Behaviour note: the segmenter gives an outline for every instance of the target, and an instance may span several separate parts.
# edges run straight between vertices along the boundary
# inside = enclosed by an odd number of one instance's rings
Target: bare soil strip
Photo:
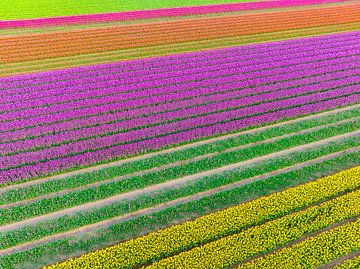
[[[109,183],[116,182],[123,180],[131,176],[140,176],[149,173],[158,171],[180,165],[189,163],[198,160],[206,158],[213,157],[222,153],[230,152],[235,151],[241,149],[263,144],[274,142],[291,136],[303,134],[312,132],[323,128],[336,126],[340,124],[352,122],[360,117],[355,117],[353,118],[344,120],[329,124],[319,126],[307,129],[297,132],[287,134],[279,136],[269,139],[243,145],[225,150],[207,154],[203,155],[184,161],[171,163],[169,164],[145,170],[140,171],[135,173],[128,174],[115,178],[107,180],[97,182],[70,189],[65,189],[62,191],[54,192],[46,195],[38,196],[38,197],[20,201],[18,202],[1,205],[0,209],[3,209],[26,204],[53,197],[59,197],[63,195],[71,192],[85,189]],[[185,180],[184,182],[179,184],[173,183],[178,185],[177,186],[181,185],[186,184]]]
[[[333,268],[337,265],[339,265],[346,261],[347,260],[353,259],[359,257],[360,257],[360,250],[355,252],[354,252],[344,256],[339,257],[339,258],[332,261],[328,263],[317,267],[317,269],[328,269]]]
[[[64,178],[80,174],[85,173],[96,171],[114,166],[119,166],[127,163],[145,159],[155,156],[163,154],[170,153],[177,151],[210,143],[226,140],[230,138],[234,138],[240,135],[252,134],[269,129],[275,127],[280,127],[285,125],[318,118],[324,116],[334,115],[340,112],[346,111],[354,109],[360,109],[360,103],[355,105],[349,106],[316,114],[311,115],[290,120],[274,124],[234,133],[209,139],[187,144],[184,145],[155,152],[128,158],[117,161],[95,166],[82,169],[71,172],[49,177],[42,178],[12,185],[6,186],[0,189],[0,195],[7,191],[19,188],[31,186],[45,182]]]

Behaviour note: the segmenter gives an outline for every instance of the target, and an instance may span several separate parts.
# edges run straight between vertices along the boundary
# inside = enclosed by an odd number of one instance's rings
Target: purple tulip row
[[[305,63],[300,65],[256,72],[245,75],[238,75],[219,77],[208,80],[188,83],[184,85],[177,85],[165,86],[160,89],[155,89],[116,95],[107,96],[101,99],[88,99],[73,103],[60,104],[40,109],[36,108],[17,112],[7,113],[0,115],[0,131],[3,132],[39,125],[43,125],[55,122],[66,121],[75,117],[85,117],[109,111],[107,108],[117,106],[117,109],[132,109],[140,106],[149,105],[153,105],[160,102],[178,100],[182,93],[191,92],[202,87],[207,88],[206,93],[218,90],[220,84],[232,83],[232,87],[255,87],[253,86],[269,83],[275,83],[279,81],[292,79],[301,76],[309,76],[344,69],[355,68],[358,57],[355,56],[348,59],[348,63],[342,63],[340,59],[321,62],[317,62],[310,64]],[[223,85],[224,89],[229,90],[228,86]],[[85,107],[81,109],[77,109],[78,106]],[[237,86],[233,84],[237,81]],[[212,86],[215,85],[215,90]]]
[[[31,86],[19,89],[6,89],[0,92],[0,96],[4,98],[4,103],[8,103],[19,102],[20,96],[22,101],[37,99],[44,97],[54,97],[71,93],[88,91],[94,89],[113,87],[124,85],[139,84],[139,88],[145,82],[161,81],[171,78],[201,73],[203,68],[209,68],[207,71],[218,70],[226,68],[220,68],[227,63],[235,63],[237,68],[243,67],[245,72],[261,68],[256,65],[269,63],[271,68],[286,60],[302,58],[310,57],[335,51],[349,51],[358,49],[360,45],[358,40],[347,40],[339,44],[327,43],[312,47],[304,47],[288,50],[282,50],[282,54],[275,50],[272,55],[254,54],[256,57],[242,54],[238,55],[234,54],[226,57],[222,57],[218,55],[210,60],[197,62],[195,61],[182,65],[180,68],[176,66],[165,66],[155,71],[150,69],[141,70],[134,74],[118,73],[112,74],[107,73],[102,76],[94,76],[80,79],[76,76],[51,84],[45,82],[39,85]]]
[[[252,84],[240,82],[234,82],[226,84],[221,84],[207,88],[202,88],[180,93],[175,93],[150,99],[158,105],[149,105],[130,110],[123,110],[128,105],[138,106],[145,103],[138,103],[139,100],[122,104],[109,105],[102,112],[110,110],[118,112],[108,113],[101,113],[98,115],[65,121],[55,124],[48,124],[38,125],[32,128],[23,129],[11,132],[4,132],[0,134],[0,139],[1,143],[14,141],[28,137],[32,137],[34,141],[28,143],[36,143],[36,141],[49,141],[50,138],[53,141],[51,134],[60,133],[65,136],[64,132],[90,127],[96,125],[103,125],[118,121],[140,117],[172,111],[229,99],[230,97],[237,98],[242,96],[251,95],[274,91],[281,89],[288,89],[314,83],[355,76],[359,73],[359,68],[343,71],[316,76],[302,77],[277,84],[273,83],[255,87]],[[295,72],[290,75],[303,75],[303,73],[299,74]],[[311,75],[311,71],[306,71],[307,75]],[[344,66],[334,66],[335,69]],[[35,141],[35,137],[40,137],[39,139]],[[356,61],[352,65],[357,66]],[[233,90],[237,88],[241,88],[241,90]],[[273,79],[278,78],[275,75]]]
[[[129,143],[135,140],[144,139],[148,137],[159,136],[166,134],[194,128],[196,126],[203,126],[219,122],[233,120],[239,117],[245,117],[252,114],[263,113],[270,110],[312,102],[318,101],[329,98],[334,98],[338,96],[360,93],[359,84],[338,89],[315,93],[293,98],[264,103],[263,104],[221,112],[214,114],[209,114],[174,122],[167,123],[146,128],[133,130],[123,133],[119,133],[107,136],[93,138],[83,141],[72,142],[67,144],[43,149],[39,151],[25,152],[10,156],[4,156],[0,158],[0,169],[7,169],[35,162],[64,157],[68,155],[88,151],[95,151],[104,148],[113,146],[122,143]]]
[[[23,96],[15,95],[3,98],[5,103],[0,105],[0,111],[3,113],[10,111],[18,112],[19,115],[32,115],[38,111],[38,113],[46,113],[47,107],[53,105],[64,103],[72,103],[73,106],[80,107],[81,101],[90,98],[96,98],[101,99],[101,97],[125,93],[133,91],[146,93],[147,90],[163,87],[177,85],[185,85],[189,83],[201,80],[207,80],[219,76],[225,76],[237,73],[241,76],[249,73],[259,72],[263,69],[271,69],[279,68],[285,65],[295,65],[311,61],[323,61],[334,58],[334,54],[340,57],[357,57],[360,53],[360,43],[355,46],[344,48],[331,49],[324,53],[320,53],[321,51],[312,52],[308,56],[302,55],[283,57],[283,59],[268,63],[262,63],[263,59],[257,59],[259,61],[243,68],[239,62],[235,61],[231,63],[223,63],[219,66],[215,65],[204,66],[175,73],[175,77],[169,78],[159,77],[150,81],[146,81],[143,77],[139,76],[140,82],[124,85],[123,81],[115,80],[110,83],[107,81],[94,82],[90,85],[93,89],[89,90],[89,85],[73,86],[71,91],[67,92],[63,89],[57,90],[63,93],[60,95],[47,95],[46,92],[32,93],[32,97],[28,100]],[[9,115],[0,114],[0,118],[6,118],[10,120]],[[21,92],[26,89],[16,91]],[[165,74],[167,70],[163,70]],[[26,109],[26,113],[22,112]],[[69,109],[75,109],[70,107]]]
[[[310,104],[306,104],[298,107],[285,109],[273,112],[267,112],[269,107],[264,110],[256,110],[252,113],[264,112],[264,114],[256,115],[246,118],[224,122],[219,122],[216,124],[204,127],[199,127],[156,137],[148,138],[145,135],[145,139],[140,141],[116,146],[92,152],[87,152],[80,155],[75,155],[53,160],[49,160],[42,162],[36,162],[33,164],[5,171],[0,171],[0,183],[4,183],[10,181],[14,181],[46,174],[70,168],[99,162],[115,158],[122,157],[155,149],[199,138],[232,131],[251,126],[262,124],[293,117],[312,113],[328,109],[355,103],[360,101],[360,95],[351,95],[353,96],[342,97]],[[295,102],[300,104],[299,98],[295,98]],[[295,103],[286,101],[290,106]],[[316,101],[310,97],[311,101]],[[275,107],[269,108],[274,109]]]
[[[108,135],[119,132],[124,132],[131,129],[140,128],[144,128],[151,125],[156,125],[175,120],[183,119],[203,114],[215,113],[225,109],[233,109],[237,107],[250,105],[256,103],[308,93],[336,87],[342,87],[354,83],[360,84],[360,67],[359,69],[343,72],[344,78],[333,80],[332,74],[324,75],[325,81],[321,82],[318,77],[309,77],[302,79],[296,83],[292,81],[280,84],[272,84],[255,88],[239,91],[231,91],[226,93],[209,96],[203,96],[189,100],[173,103],[166,103],[161,106],[153,107],[147,107],[137,110],[124,111],[114,114],[105,114],[98,121],[96,126],[74,130],[65,133],[51,134],[32,139],[3,144],[0,150],[0,154],[7,154],[22,151],[28,151],[32,149],[39,148],[49,147],[55,144],[67,143],[81,139],[84,140],[91,137]],[[114,123],[104,124],[109,121]],[[278,90],[280,88],[284,90]]]
[[[56,81],[71,79],[74,75],[78,78],[110,73],[111,71],[117,73],[148,69],[152,67],[173,66],[177,63],[186,63],[194,61],[202,61],[213,57],[219,54],[238,53],[251,57],[254,53],[259,53],[263,52],[268,53],[278,50],[282,51],[287,49],[294,48],[312,47],[318,44],[325,44],[337,42],[343,42],[352,39],[356,39],[360,37],[360,31],[354,31],[352,32],[313,37],[276,42],[272,42],[260,44],[255,44],[208,51],[187,53],[180,55],[173,55],[154,58],[143,59],[116,63],[104,64],[93,66],[80,67],[64,70],[59,70],[33,74],[28,74],[15,77],[2,78],[0,81],[0,88],[11,88],[27,86],[36,84],[49,83]]]

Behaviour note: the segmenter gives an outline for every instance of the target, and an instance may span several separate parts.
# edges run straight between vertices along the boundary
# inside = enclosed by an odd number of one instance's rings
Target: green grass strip
[[[110,228],[102,229],[95,233],[71,237],[37,246],[29,250],[16,253],[6,256],[0,258],[0,265],[7,269],[17,265],[21,268],[25,268],[27,262],[45,265],[51,262],[63,260],[64,258],[79,252],[87,252],[100,247],[104,247],[134,237],[166,227],[175,223],[184,221],[234,205],[254,199],[278,191],[314,180],[320,177],[335,173],[353,166],[360,165],[360,152],[350,153],[319,163],[306,166],[297,170],[270,177],[262,181],[255,182],[230,190],[217,193],[211,196],[202,198],[198,200],[185,203],[150,214],[112,225]],[[356,185],[341,190],[337,190],[329,196],[353,189]],[[294,206],[291,211],[302,206]],[[310,204],[317,201],[308,201],[307,204]],[[63,224],[67,224],[66,220]],[[58,227],[62,227],[60,223]]]
[[[360,250],[360,218],[357,221],[346,224],[328,231],[326,231],[316,236],[308,238],[302,242],[283,249],[275,254],[267,255],[267,256],[256,259],[250,263],[237,267],[243,269],[248,269],[293,268],[315,268],[320,265],[325,264],[340,257],[348,254],[354,251]],[[360,259],[349,262],[343,267],[335,267],[338,268],[355,268],[360,266]],[[353,197],[359,201],[359,197]]]
[[[0,205],[17,202],[22,200],[34,198],[38,196],[78,187],[96,182],[107,180],[133,173],[181,161],[189,160],[202,155],[222,151],[227,149],[261,141],[283,135],[289,134],[311,128],[327,124],[331,124],[340,121],[360,116],[360,109],[351,109],[339,113],[326,116],[318,116],[320,118],[306,119],[280,126],[275,126],[250,134],[240,134],[236,137],[220,141],[217,141],[194,147],[174,151],[169,153],[161,154],[144,159],[125,163],[119,166],[114,166],[96,171],[81,174],[49,181],[26,187],[21,187],[14,190],[10,190],[2,193],[0,197]]]
[[[140,189],[154,184],[158,184],[170,180],[198,173],[254,158],[264,155],[273,153],[293,147],[306,144],[320,140],[347,133],[360,129],[360,118],[351,122],[340,124],[335,127],[325,127],[318,130],[303,134],[295,134],[289,137],[283,138],[273,142],[261,144],[228,152],[220,153],[217,155],[197,160],[191,162],[138,176],[133,176],[125,178],[119,181],[106,183],[93,187],[77,190],[61,195],[40,200],[32,203],[0,209],[0,223],[1,225],[52,212],[89,202],[106,198],[118,194],[127,192],[136,189]]]
[[[219,4],[242,2],[257,2],[254,0],[175,0],[164,0],[160,1],[144,0],[123,1],[104,0],[100,2],[96,0],[79,0],[75,3],[70,0],[35,0],[30,2],[26,0],[13,0],[10,2],[6,1],[0,2],[0,19],[6,20],[40,18],[64,16],[87,14],[107,13],[128,11],[135,10],[142,10],[166,8]]]
[[[149,268],[223,268],[244,260],[257,254],[265,253],[285,244],[292,242],[302,237],[347,219],[353,218],[360,214],[360,208],[357,203],[360,198],[360,189],[316,206],[289,215],[258,226],[253,227],[234,235],[222,238],[204,245],[154,263]],[[109,261],[105,263],[102,262],[102,268],[113,268],[114,264],[118,268],[124,268],[119,261],[115,251],[108,256]],[[355,233],[359,231],[360,225],[360,219],[352,228],[350,233],[355,242],[346,244],[353,248],[360,246],[360,236]],[[83,265],[83,268],[90,268],[88,264],[70,260],[62,264],[65,266],[54,266],[48,268],[80,268],[79,265]],[[286,258],[282,260],[283,266],[275,268],[296,268],[296,263],[291,259],[290,263]],[[336,241],[329,241],[328,244],[336,242],[343,243],[339,235]],[[101,254],[105,259],[107,253],[94,254],[94,260]],[[299,199],[297,195],[288,198],[292,200]],[[351,177],[360,176],[349,172]],[[280,263],[272,263],[278,267]],[[318,190],[320,196],[322,190]],[[303,250],[303,254],[309,252]],[[92,254],[83,256],[86,258]],[[349,236],[344,237],[349,240]],[[326,248],[322,251],[330,250]],[[280,262],[281,258],[276,260]],[[270,268],[265,266],[261,268]],[[79,260],[83,261],[81,257]]]

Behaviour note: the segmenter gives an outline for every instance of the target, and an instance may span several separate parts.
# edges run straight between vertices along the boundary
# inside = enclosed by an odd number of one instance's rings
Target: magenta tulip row
[[[354,70],[341,72],[344,77],[334,80],[333,74],[325,75],[322,82],[318,77],[312,77],[303,79],[297,84],[292,81],[287,83],[273,84],[252,89],[237,91],[233,91],[226,93],[200,97],[175,103],[166,103],[162,106],[150,107],[146,107],[137,111],[133,110],[120,112],[115,114],[105,114],[96,122],[97,126],[85,128],[55,134],[47,133],[50,135],[10,143],[2,144],[0,151],[0,156],[6,154],[12,154],[20,151],[39,150],[42,148],[60,144],[73,142],[77,140],[84,140],[98,136],[105,136],[134,129],[138,129],[145,128],[152,125],[157,125],[176,120],[180,120],[198,115],[214,113],[218,111],[232,109],[262,102],[268,102],[277,99],[286,98],[291,96],[300,95],[337,87],[343,87],[350,84],[358,84],[360,87],[360,68]],[[88,121],[93,126],[94,122]],[[148,115],[143,113],[148,111]],[[280,88],[284,90],[277,90]]]
[[[71,155],[61,158],[52,160],[48,159],[41,162],[36,161],[28,165],[4,171],[0,171],[0,183],[4,183],[10,181],[14,181],[51,173],[75,167],[92,164],[108,160],[157,149],[175,144],[213,135],[237,130],[248,127],[302,115],[309,114],[324,110],[359,102],[360,100],[360,94],[353,95],[317,102],[315,96],[307,96],[307,100],[313,103],[301,105],[299,98],[295,98],[291,101],[289,100],[281,101],[284,109],[272,112],[268,109],[276,109],[276,106],[269,107],[269,103],[262,105],[262,109],[258,107],[253,107],[250,109],[255,109],[252,113],[260,114],[263,110],[263,114],[250,116],[246,118],[236,119],[220,122],[204,127],[192,127],[191,129],[179,131],[175,133],[169,133],[158,136],[150,136],[136,142],[126,144],[122,144],[96,151],[91,151],[77,155]],[[288,105],[299,104],[300,106],[286,109],[286,102]],[[145,133],[155,133],[149,128]],[[278,109],[282,108],[279,105]]]
[[[7,169],[18,166],[47,159],[59,158],[65,155],[73,154],[76,152],[93,151],[98,148],[110,147],[119,143],[128,143],[141,138],[162,135],[165,133],[177,132],[198,126],[213,124],[217,122],[229,120],[239,117],[245,117],[250,114],[263,113],[269,110],[311,102],[360,92],[359,85],[346,87],[339,89],[331,90],[288,99],[269,102],[258,105],[230,110],[225,111],[213,114],[208,114],[182,120],[140,129],[132,130],[107,136],[97,137],[83,141],[79,141],[40,150],[22,153],[10,156],[4,156],[0,158],[0,169]]]
[[[309,76],[321,73],[347,69],[356,67],[356,60],[360,57],[354,56],[349,58],[347,63],[342,63],[341,58],[322,62],[317,62],[309,64],[306,63],[294,66],[283,67],[271,70],[255,72],[244,75],[236,75],[215,78],[207,80],[192,82],[185,84],[165,86],[160,89],[154,89],[115,95],[107,96],[101,99],[88,99],[73,103],[65,103],[46,107],[6,113],[0,115],[0,132],[6,132],[17,129],[27,128],[32,126],[48,124],[54,122],[66,121],[70,119],[74,119],[75,114],[77,118],[85,117],[99,113],[106,113],[106,107],[114,108],[117,103],[118,109],[132,109],[139,106],[150,105],[168,100],[179,99],[178,96],[189,94],[185,91],[193,92],[194,90],[207,87],[206,94],[218,91],[220,85],[230,83],[236,88],[241,87],[254,87],[258,85],[292,79],[298,76]],[[222,85],[228,91],[228,86]],[[233,82],[237,83],[236,87]],[[81,109],[78,109],[79,105]]]

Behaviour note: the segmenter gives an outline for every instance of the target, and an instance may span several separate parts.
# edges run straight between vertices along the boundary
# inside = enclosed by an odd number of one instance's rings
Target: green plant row
[[[307,161],[316,158],[332,153],[337,150],[342,150],[353,145],[351,142],[341,144],[337,147],[328,146],[318,147],[303,151],[290,154],[286,156],[274,158],[249,167],[245,167],[241,169],[232,170],[216,175],[201,178],[180,187],[170,188],[158,191],[140,195],[132,199],[128,199],[114,202],[110,205],[64,216],[34,225],[28,226],[0,234],[0,249],[8,248],[16,245],[34,240],[57,233],[64,232],[86,225],[91,224],[146,208],[155,206],[162,203],[174,200],[178,198],[190,196],[205,191],[253,177],[271,172],[281,168],[290,167],[296,163]]]
[[[238,266],[239,269],[259,269],[264,268],[268,269],[273,268],[316,268],[317,266],[325,264],[340,257],[348,254],[354,251],[360,250],[360,218],[357,221],[349,223],[309,238],[301,242],[290,247],[285,248],[274,254],[269,255],[254,260],[250,263]],[[337,266],[336,268],[359,268],[360,264],[360,258],[348,261],[341,266]]]
[[[251,159],[253,158],[287,149],[295,146],[307,144],[315,141],[347,133],[360,129],[360,119],[355,121],[340,124],[334,127],[325,127],[315,131],[303,134],[295,134],[289,137],[283,138],[273,142],[261,144],[228,152],[220,153],[216,155],[176,166],[171,167],[158,171],[145,174],[138,176],[127,177],[119,181],[107,183],[97,186],[78,190],[61,195],[43,199],[7,208],[0,209],[0,224],[5,224],[48,213],[89,202],[106,198],[110,196],[122,193],[152,185],[161,183],[169,180],[178,178],[221,167],[227,165]]]
[[[347,219],[355,217],[360,214],[360,207],[357,205],[360,198],[360,189],[316,206],[311,207],[302,211],[294,213],[258,226],[252,227],[237,234],[231,235],[179,254],[175,256],[158,261],[146,268],[223,268],[242,261],[257,254],[265,253],[302,237]],[[113,268],[123,264],[118,262],[118,256],[120,253],[113,251],[107,251],[105,255],[101,250],[83,256],[78,259],[81,263],[76,260],[70,260],[61,266],[53,266],[48,268]],[[359,231],[360,225],[360,221],[357,221],[356,229],[352,229],[351,235],[353,240],[357,240],[356,244],[360,244],[360,240],[359,234],[356,239],[355,232]],[[290,261],[290,265],[286,259],[281,262],[287,266],[278,268],[295,268],[297,264]],[[360,174],[354,174],[350,170],[348,177],[359,177]],[[295,200],[300,199],[296,195],[287,199]],[[175,240],[171,233],[164,241],[171,238]],[[343,243],[339,237],[335,242]],[[350,247],[354,248],[354,244],[350,243]],[[144,250],[139,246],[138,251]],[[101,267],[96,266],[100,261]],[[319,195],[321,195],[322,190],[319,190]],[[95,264],[95,267],[90,265],[90,263]],[[251,268],[259,268],[258,265]],[[270,268],[265,266],[260,268]],[[222,220],[220,216],[218,221]],[[146,248],[146,242],[143,246]],[[276,265],[280,265],[274,261]]]
[[[180,150],[175,148],[173,152],[164,153],[153,156],[149,156],[148,158],[124,163],[118,166],[114,166],[96,171],[85,173],[40,183],[26,187],[19,187],[14,190],[10,190],[2,193],[0,197],[0,205],[16,202],[37,197],[43,195],[77,187],[93,183],[111,179],[133,173],[181,161],[189,160],[202,155],[222,151],[231,148],[257,142],[284,135],[327,124],[331,124],[340,121],[360,116],[360,109],[351,109],[339,113],[326,116],[319,116],[319,118],[305,119],[293,123],[289,123],[285,125],[272,127],[249,134],[239,134],[238,136],[224,140],[212,142]]]
[[[154,231],[160,228],[165,228],[177,222],[181,222],[231,206],[273,193],[287,188],[308,182],[322,176],[326,176],[360,164],[360,152],[354,153],[348,153],[333,159],[303,167],[297,170],[284,173],[259,181],[254,182],[229,190],[216,193],[208,197],[204,197],[198,200],[187,202],[152,213],[148,215],[144,215],[121,222],[104,229],[100,229],[95,233],[72,236],[33,247],[28,250],[14,253],[6,256],[0,257],[0,265],[6,269],[16,266],[20,268],[26,268],[26,263],[46,265],[49,261],[56,262],[70,256],[74,253],[91,251],[97,248],[104,247],[135,237],[140,236],[145,233]],[[327,196],[329,198],[340,193],[348,191],[356,186],[351,186],[342,190],[338,190]],[[297,210],[305,205],[296,205],[288,210]],[[63,224],[68,223],[65,219]],[[268,215],[267,221],[271,219]],[[28,233],[34,232],[30,229]],[[314,203],[309,201],[307,204]],[[43,229],[47,229],[44,225]]]

